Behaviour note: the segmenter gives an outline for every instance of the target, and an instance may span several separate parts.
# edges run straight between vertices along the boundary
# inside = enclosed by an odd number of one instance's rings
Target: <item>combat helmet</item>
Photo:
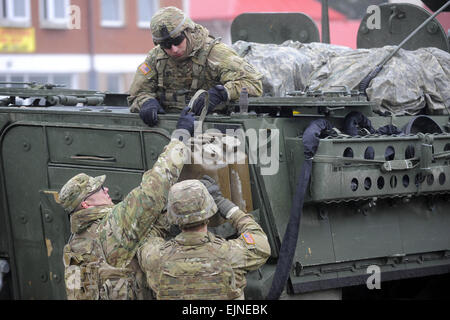
[[[189,29],[194,30],[195,24],[184,12],[179,9],[175,7],[170,6],[161,9],[152,17],[150,25],[151,31],[153,37],[153,41],[156,43],[162,42],[170,38],[175,38],[179,36],[184,30]]]
[[[202,223],[214,215],[218,210],[213,198],[208,191],[203,183],[198,180],[185,180],[172,186],[169,192],[168,199],[168,218],[171,223],[180,226],[194,226]]]
[[[82,201],[90,195],[96,192],[103,186],[106,176],[104,175],[96,177],[91,177],[84,173],[80,173],[69,180],[61,189],[59,193],[59,202],[66,212],[70,214],[80,205]]]

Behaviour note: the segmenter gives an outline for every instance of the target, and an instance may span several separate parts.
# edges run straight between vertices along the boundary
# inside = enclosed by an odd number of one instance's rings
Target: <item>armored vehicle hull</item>
[[[450,218],[448,214],[450,183],[448,116],[436,116],[429,119],[446,130],[440,133],[412,134],[400,136],[377,135],[327,138],[321,140],[314,160],[311,181],[306,195],[290,280],[293,294],[365,284],[369,276],[368,266],[379,266],[383,281],[449,272]],[[22,299],[65,299],[62,257],[62,249],[70,234],[68,217],[55,201],[57,192],[69,178],[81,172],[93,175],[107,174],[107,185],[114,201],[118,201],[140,182],[143,172],[151,167],[168,141],[177,121],[177,115],[161,115],[159,125],[151,129],[143,124],[138,115],[129,113],[127,107],[66,107],[28,108],[0,107],[2,167],[2,234],[0,251],[11,267],[12,297]],[[248,298],[264,298],[270,287],[279,254],[280,243],[288,222],[296,184],[304,160],[302,135],[311,122],[325,116],[315,113],[321,106],[309,106],[305,99],[291,97],[285,108],[302,110],[302,115],[294,117],[272,117],[264,113],[207,116],[203,128],[248,132],[247,141],[253,131],[268,140],[267,153],[256,152],[257,160],[249,163],[250,183],[254,213],[268,235],[272,249],[272,258],[259,271],[249,274]],[[406,127],[413,117],[381,117],[372,115],[368,117],[376,127],[388,124]],[[388,166],[410,159],[415,163],[420,163],[427,156],[426,166],[405,166],[389,171]],[[261,101],[250,99],[250,109],[280,107],[279,101],[267,102],[262,107]],[[370,109],[370,103],[361,102],[340,111],[359,109]],[[335,116],[329,119],[337,129],[343,126],[343,117]],[[366,149],[374,149],[374,156],[371,161],[364,158]],[[396,153],[386,160],[386,150],[393,149]],[[349,147],[353,152],[353,158],[346,158]]]
[[[376,103],[368,101],[366,95],[358,91],[338,90],[331,92],[293,92],[290,96],[253,98],[228,106],[229,113],[208,115],[203,122],[202,131],[214,130],[230,136],[240,136],[242,149],[247,154],[244,163],[248,176],[229,189],[230,196],[241,187],[250,191],[243,206],[254,215],[268,235],[272,253],[267,263],[258,270],[247,275],[246,299],[263,299],[268,296],[281,264],[287,262],[287,283],[281,283],[284,292],[280,298],[299,298],[302,294],[362,285],[377,287],[381,282],[450,273],[450,124],[448,110],[444,110],[441,115],[396,116],[379,113]],[[151,128],[145,125],[137,114],[130,113],[124,95],[74,91],[55,88],[25,89],[12,92],[8,87],[0,95],[4,96],[0,110],[1,181],[0,186],[0,260],[10,266],[0,270],[3,280],[2,296],[14,299],[66,299],[62,250],[70,235],[69,219],[57,202],[57,193],[68,179],[81,172],[96,176],[105,174],[113,201],[118,202],[139,183],[144,172],[151,167],[169,140],[178,118],[176,114],[159,115],[159,124]],[[348,116],[356,114],[372,124],[373,128],[399,128],[394,133],[377,130],[372,132],[361,130],[355,135],[345,134]],[[317,142],[313,154],[305,157],[307,132],[316,120],[325,121],[336,130],[315,136]],[[237,236],[227,223],[216,222],[210,230],[226,238]],[[285,237],[289,224],[299,235],[287,241]],[[289,242],[292,258],[283,260],[285,241]],[[23,106],[17,98],[35,98],[33,105]],[[309,162],[311,166],[309,178],[302,182],[301,176]],[[292,225],[292,216],[299,213],[298,226]],[[305,193],[298,191],[303,182]],[[232,180],[230,169],[228,179]]]

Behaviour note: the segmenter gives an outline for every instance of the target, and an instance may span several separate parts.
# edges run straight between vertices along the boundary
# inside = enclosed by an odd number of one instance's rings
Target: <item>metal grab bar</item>
[[[70,158],[74,160],[87,160],[98,161],[111,162],[115,162],[117,158],[113,157],[109,157],[95,156],[81,155],[77,155],[75,156],[71,156]]]

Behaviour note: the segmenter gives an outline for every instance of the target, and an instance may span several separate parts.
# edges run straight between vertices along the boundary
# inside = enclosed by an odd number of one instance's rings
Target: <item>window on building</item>
[[[19,84],[25,82],[25,76],[23,75],[12,75],[10,78],[9,82],[17,82],[14,84],[10,84],[11,87],[16,88],[22,88],[26,86],[23,84]]]
[[[30,75],[28,79],[30,83],[31,82],[35,82],[40,84],[44,84],[48,83],[48,76],[46,75]]]
[[[29,0],[0,0],[0,26],[13,27],[31,27],[30,1]]]
[[[182,6],[183,10],[187,16],[190,16],[190,0],[182,0]]]
[[[64,85],[66,88],[73,89],[74,82],[72,78],[74,77],[72,75],[64,74],[56,74],[54,75],[53,76],[53,83],[59,85]]]
[[[46,28],[64,28],[64,29],[68,27],[69,17],[70,0],[40,0],[40,11],[41,27]]]
[[[125,8],[123,0],[101,0],[101,26],[106,27],[120,27],[124,26],[125,22],[125,13],[124,15]]]
[[[49,83],[61,85],[65,85],[66,88],[77,89],[76,76],[71,74],[44,74],[35,73],[31,74],[0,74],[0,81],[9,82],[24,82],[26,83],[31,82],[35,82],[41,84],[45,84]],[[23,87],[26,85],[20,84],[9,84],[3,86],[10,87]]]
[[[116,74],[110,73],[112,74],[107,74],[106,79],[107,84],[106,82],[107,87],[106,90],[112,93],[118,93],[122,92],[122,75],[120,74]]]
[[[7,80],[6,76],[4,75],[0,75],[0,88],[2,87],[6,87],[7,85],[1,82],[6,82]]]
[[[138,26],[141,28],[150,28],[150,21],[153,15],[159,10],[160,6],[160,1],[158,0],[138,0],[138,4],[137,8],[138,12],[137,17],[138,15]]]

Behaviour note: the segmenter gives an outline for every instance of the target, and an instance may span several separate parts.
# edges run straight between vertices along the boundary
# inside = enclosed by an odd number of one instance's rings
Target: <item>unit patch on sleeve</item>
[[[143,63],[139,66],[139,70],[145,75],[147,75],[151,70],[151,68],[146,64],[148,63],[143,62],[145,63]]]
[[[255,244],[255,241],[253,237],[250,233],[242,233],[241,235],[247,244],[251,244],[251,245]]]

